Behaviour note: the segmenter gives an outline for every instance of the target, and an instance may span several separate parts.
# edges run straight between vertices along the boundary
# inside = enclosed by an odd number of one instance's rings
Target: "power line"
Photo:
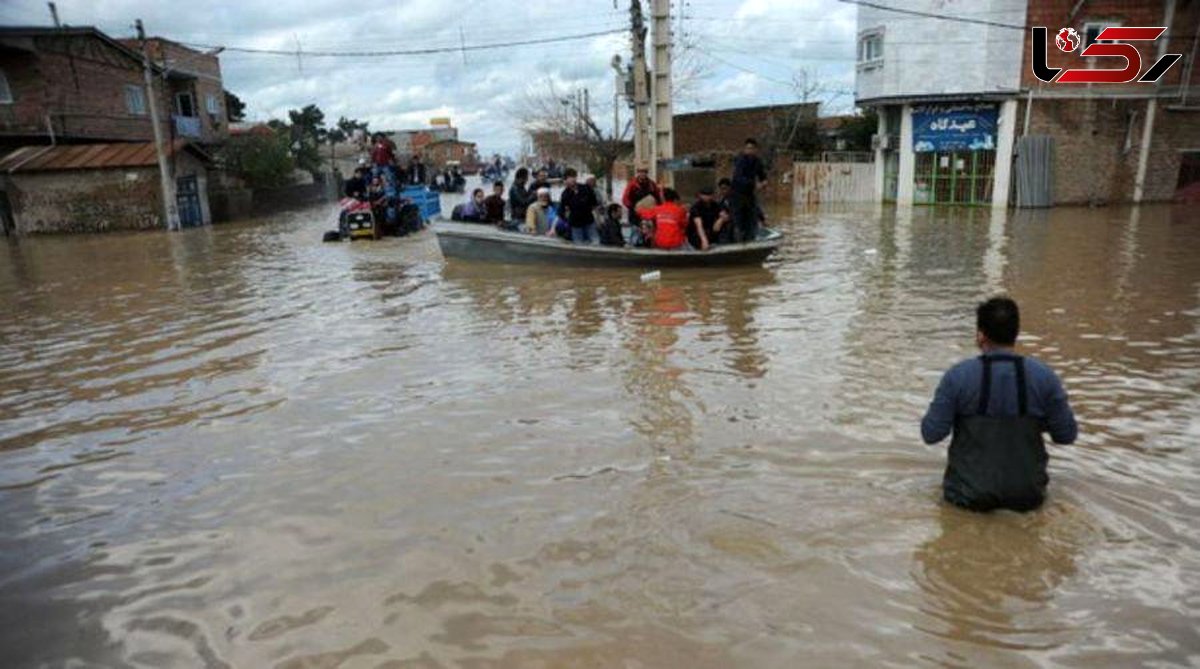
[[[577,40],[626,33],[624,28],[555,37],[486,44],[451,46],[404,50],[364,51],[303,51],[305,57],[351,57],[370,58],[400,56],[427,55],[468,51],[478,51],[520,46],[537,45]],[[297,50],[259,49],[243,47],[223,47],[216,45],[185,43],[185,46],[200,49],[214,49],[221,48],[229,52],[296,57]]]
[[[997,22],[984,19],[979,19],[906,9],[881,4],[864,0],[839,0],[840,2],[872,8],[885,11],[925,18],[931,18],[994,27],[1024,31],[1028,26]]]

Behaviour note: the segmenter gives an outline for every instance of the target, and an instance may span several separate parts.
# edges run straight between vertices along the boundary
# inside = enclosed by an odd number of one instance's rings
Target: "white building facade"
[[[1025,36],[1027,0],[909,0],[892,5],[905,11],[897,12],[859,5],[856,104],[876,110],[880,120],[875,145],[877,199],[902,204],[948,204],[1008,206]]]

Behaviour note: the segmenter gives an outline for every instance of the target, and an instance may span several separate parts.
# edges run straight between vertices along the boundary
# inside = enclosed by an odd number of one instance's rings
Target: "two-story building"
[[[74,172],[89,170],[89,183],[108,183],[105,171],[129,168],[128,161],[106,159],[110,156],[145,155],[136,145],[149,145],[153,155],[154,131],[140,45],[134,40],[116,40],[92,27],[1,27],[0,32],[0,156],[18,156],[0,176],[0,214],[6,231],[52,231],[56,229],[120,229],[123,218],[119,211],[109,211],[103,223],[74,222],[40,208],[37,221],[24,205],[32,201],[21,185],[34,164],[39,165],[38,189],[64,192],[66,202],[81,196]],[[155,100],[177,195],[177,208],[186,224],[209,223],[205,172],[208,162],[180,164],[208,154],[204,149],[224,142],[228,135],[220,68],[216,54],[195,51],[164,39],[148,39]],[[97,145],[99,159],[77,164],[53,157],[71,154],[56,149],[82,144]],[[146,227],[147,216],[130,214],[131,227]],[[87,197],[104,198],[105,188],[89,189]],[[194,152],[178,148],[189,143],[198,145]]]
[[[1171,199],[1188,174],[1200,172],[1200,106],[1193,91],[1200,82],[1195,66],[1200,20],[1200,3],[1183,0],[916,0],[858,7],[857,104],[878,110],[880,121],[875,143],[876,193],[880,200],[908,204],[989,204],[1000,208],[1014,201],[1015,182],[1025,190],[1046,192],[1038,204],[1128,202]],[[1167,26],[1167,34],[1157,41],[1135,42],[1146,71],[1166,52],[1184,56],[1158,83],[1096,84],[1045,83],[1033,76],[1033,53],[1042,48],[1050,67],[1121,69],[1124,59],[1079,57],[1079,53],[1108,26]],[[1065,27],[1074,27],[1083,42],[1070,52],[1056,47],[1054,36]],[[1047,27],[1048,44],[1034,44],[1031,27]],[[1024,151],[1015,168],[1013,156]]]

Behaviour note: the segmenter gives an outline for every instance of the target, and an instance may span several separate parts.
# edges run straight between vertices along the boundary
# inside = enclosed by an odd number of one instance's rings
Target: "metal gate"
[[[203,224],[203,218],[201,206],[198,181],[195,175],[177,178],[176,191],[177,206],[181,227],[195,227]]]
[[[798,162],[794,164],[793,187],[793,202],[802,205],[814,205],[826,203],[872,202],[875,198],[874,184],[875,166],[873,162],[824,162],[818,163]]]
[[[1016,206],[1021,208],[1044,207],[1053,206],[1053,172],[1054,138],[1049,136],[1024,136],[1017,141],[1014,171],[1016,190]]]
[[[936,151],[916,153],[914,202],[918,204],[941,204],[990,205],[992,200],[995,150],[965,150],[961,151]]]

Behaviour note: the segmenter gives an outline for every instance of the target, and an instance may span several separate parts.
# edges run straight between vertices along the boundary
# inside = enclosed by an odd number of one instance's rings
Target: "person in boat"
[[[745,141],[742,153],[736,158],[733,165],[731,215],[733,226],[733,237],[735,242],[751,241],[757,238],[759,226],[757,192],[767,184],[767,177],[765,167],[762,160],[758,155],[758,142],[753,138],[749,138]]]
[[[483,200],[483,205],[485,214],[484,217],[485,222],[496,224],[502,224],[505,220],[505,208],[506,204],[503,197],[504,189],[504,185],[503,181],[496,180],[492,185],[492,194]]]
[[[480,188],[476,188],[472,193],[471,198],[459,208],[455,207],[458,212],[458,220],[469,222],[484,222],[486,217],[486,212],[484,191]]]
[[[604,214],[597,227],[598,236],[601,245],[622,247],[626,244],[623,232],[624,211],[621,205],[613,203],[604,208]]]
[[[570,226],[571,240],[575,243],[591,243],[598,240],[594,210],[598,204],[594,191],[585,184],[579,184],[577,171],[573,168],[568,168],[564,173],[564,189],[560,198],[560,215],[565,217]]]
[[[717,233],[717,239],[711,243],[725,244],[734,242],[732,219],[733,200],[734,196],[732,182],[729,178],[721,178],[718,183],[718,201],[726,213],[724,220],[719,222],[715,229]],[[766,225],[766,216],[761,206],[756,204],[756,215],[760,229]]]
[[[666,188],[663,192],[664,203],[648,209],[643,208],[636,212],[640,219],[653,222],[652,236],[654,249],[671,250],[686,248],[687,240],[686,230],[689,224],[688,211],[680,205],[678,193],[674,189]],[[707,249],[708,243],[701,228],[700,237],[704,248]]]
[[[536,193],[536,201],[527,208],[525,223],[525,232],[532,234],[553,236],[559,220],[558,212],[551,201],[551,196],[549,188],[540,188]]]
[[[531,190],[535,193],[542,188],[551,188],[551,184],[549,180],[549,174],[545,168],[541,168],[536,173],[534,182],[531,186]]]
[[[697,200],[692,206],[689,212],[689,220],[690,224],[687,229],[687,236],[689,244],[695,249],[706,250],[717,238],[719,224],[723,224],[727,217],[727,213],[716,199],[714,190],[710,185],[701,189]]]
[[[625,211],[629,211],[629,223],[634,231],[634,246],[640,246],[647,245],[652,238],[641,235],[641,222],[637,215],[638,205],[648,206],[654,206],[662,204],[662,190],[657,183],[650,179],[650,168],[645,164],[639,164],[633,180],[625,184],[625,192],[620,195],[620,204],[625,205]]]
[[[932,445],[953,434],[943,481],[943,497],[951,504],[974,511],[1005,509],[1028,512],[1042,505],[1048,480],[1047,455],[1042,435],[1046,431],[1056,444],[1072,444],[1078,436],[1077,424],[1060,379],[1047,365],[1031,357],[1017,355],[1013,349],[1019,333],[1020,320],[1018,304],[1008,297],[996,297],[977,305],[975,338],[982,355],[958,363],[943,375],[921,424],[923,442]]]
[[[524,222],[527,209],[536,199],[536,191],[527,187],[529,172],[527,168],[521,167],[515,173],[513,183],[509,190],[509,204],[513,222]]]

